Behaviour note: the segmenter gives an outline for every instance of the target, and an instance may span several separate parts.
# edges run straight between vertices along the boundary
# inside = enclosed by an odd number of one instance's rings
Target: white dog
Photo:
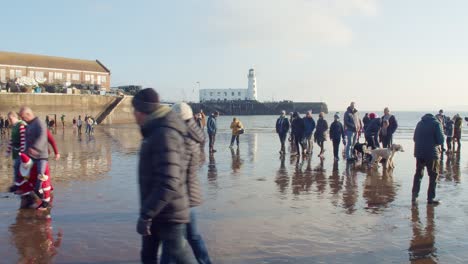
[[[365,153],[371,155],[371,163],[370,161],[371,166],[378,163],[381,159],[386,159],[386,164],[385,168],[394,168],[393,159],[394,156],[396,152],[401,151],[399,152],[404,152],[404,150],[402,146],[398,144],[392,144],[390,148],[380,148],[372,150],[366,149],[365,148]]]

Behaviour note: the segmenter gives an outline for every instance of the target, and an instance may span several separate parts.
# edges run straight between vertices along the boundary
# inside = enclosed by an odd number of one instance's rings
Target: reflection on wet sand
[[[358,191],[357,176],[357,172],[354,168],[354,164],[352,163],[347,163],[346,165],[345,180],[343,196],[343,200],[342,204],[345,209],[347,214],[351,214],[355,212],[357,210],[355,207],[356,203],[358,199]]]
[[[231,154],[232,162],[231,167],[234,174],[237,174],[240,170],[243,163],[243,160],[241,160],[240,153],[240,151],[238,147],[235,151],[232,147],[231,149]]]
[[[453,153],[446,155],[445,165],[441,160],[440,167],[440,178],[445,178],[445,181],[452,181],[456,183],[460,183],[460,174],[461,176],[460,167],[460,153]]]
[[[409,259],[412,264],[424,263],[422,264],[438,263],[437,249],[435,246],[435,234],[434,211],[434,206],[430,205],[426,205],[426,222],[425,227],[420,218],[419,209],[417,205],[413,205],[411,209],[411,216],[413,236],[410,243],[409,252]]]
[[[208,173],[207,178],[208,176],[208,182],[212,185],[216,187],[216,183],[218,174],[217,172],[215,156],[213,155],[209,155]]]
[[[338,206],[339,193],[342,189],[343,185],[343,178],[340,174],[338,163],[339,162],[334,160],[332,173],[329,178],[329,185],[330,191],[332,195],[331,202],[334,206]]]
[[[278,187],[278,191],[281,193],[283,198],[285,198],[285,196],[287,189],[289,185],[289,178],[287,170],[285,163],[285,157],[283,154],[280,158],[280,168],[277,170],[275,182],[276,183]]]
[[[52,217],[48,211],[43,212],[27,209],[23,209],[18,211],[16,222],[11,225],[9,229],[11,234],[11,240],[16,247],[19,255],[18,263],[52,263],[54,257],[58,252],[58,248],[60,248],[62,239],[62,233],[60,230],[55,237],[52,226]]]
[[[379,169],[368,169],[367,176],[364,185],[363,196],[367,202],[367,206],[366,209],[373,213],[377,213],[384,208],[388,207],[389,204],[394,201],[397,191],[394,184],[393,179],[393,169],[383,170],[382,174]]]

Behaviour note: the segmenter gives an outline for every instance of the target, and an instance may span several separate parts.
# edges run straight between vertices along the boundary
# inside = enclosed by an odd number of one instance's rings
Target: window
[[[217,94],[219,97],[221,93],[219,92],[217,92]]]
[[[62,73],[58,72],[55,72],[54,75],[54,79],[62,80],[63,76],[62,78]]]
[[[79,81],[80,79],[80,74],[75,73],[73,74],[72,75],[72,80],[75,81]]]
[[[52,82],[54,79],[54,73],[53,72],[49,72],[49,82]]]
[[[29,71],[28,77],[29,75],[30,78],[34,78],[34,73],[36,72],[32,71]]]
[[[38,79],[43,79],[44,77],[44,72],[38,72],[40,71],[36,72],[35,73],[35,78]]]
[[[85,77],[85,81],[90,81],[91,78],[90,75],[86,74]]]
[[[227,96],[227,92],[224,92],[224,96]]]
[[[11,80],[15,79],[15,70],[10,70],[10,79],[13,79]]]
[[[4,69],[0,69],[0,81],[5,82],[6,82],[6,70]]]
[[[231,96],[234,96],[236,94],[233,92],[232,91]]]
[[[67,72],[66,77],[67,82],[70,82],[71,80],[71,75],[72,74],[68,73]]]
[[[100,85],[101,83],[101,76],[97,76],[97,84]]]
[[[106,83],[107,81],[107,76],[101,76],[101,82]]]
[[[241,92],[238,92],[238,96],[241,96]]]
[[[22,71],[20,70],[16,70],[15,73],[16,77],[18,78],[22,76]]]
[[[210,96],[213,96],[213,92],[210,92]]]

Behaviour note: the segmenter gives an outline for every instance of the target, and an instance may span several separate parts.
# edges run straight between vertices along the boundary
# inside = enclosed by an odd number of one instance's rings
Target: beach
[[[223,116],[218,119],[220,128],[215,147],[218,151],[211,158],[206,150],[199,174],[204,194],[204,204],[197,209],[199,219],[198,224],[214,263],[439,263],[463,263],[468,256],[465,217],[468,210],[468,201],[466,176],[468,172],[467,146],[462,145],[461,153],[443,158],[437,193],[443,204],[436,206],[426,205],[427,176],[423,178],[419,202],[413,206],[411,202],[411,189],[415,166],[413,155],[412,131],[422,113],[409,113],[400,118],[401,128],[393,141],[402,145],[405,151],[397,153],[394,159],[395,169],[385,172],[380,168],[370,168],[359,163],[333,162],[331,141],[327,141],[324,161],[317,158],[318,146],[314,144],[314,152],[310,159],[300,160],[289,155],[289,147],[283,160],[278,153],[280,145],[273,128],[276,116],[239,117],[246,127],[246,134],[240,136],[240,150],[228,148],[231,135],[227,127],[232,117]],[[0,172],[0,254],[2,263],[13,263],[36,257],[40,263],[139,263],[140,238],[135,229],[138,212],[137,164],[140,135],[136,125],[97,126],[93,136],[74,134],[71,128],[61,129],[54,135],[62,156],[59,161],[50,161],[54,186],[54,202],[49,218],[46,214],[18,212],[19,199],[4,191],[11,183],[12,161],[2,157]],[[29,235],[31,231],[49,242],[46,250],[37,243],[31,243]],[[6,142],[2,137],[0,151],[5,152]],[[58,233],[63,234],[58,245]],[[466,144],[465,133],[462,144]]]

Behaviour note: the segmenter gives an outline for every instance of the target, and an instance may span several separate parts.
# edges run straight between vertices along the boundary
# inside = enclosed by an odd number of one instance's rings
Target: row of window
[[[107,76],[99,76],[101,75],[96,76],[91,74],[85,74],[85,81],[94,84],[96,79],[97,84],[106,83],[107,81]],[[56,80],[63,80],[65,75],[61,72],[48,72],[48,78],[49,82]],[[66,73],[66,81],[70,82],[75,81],[80,81],[80,73]],[[34,71],[30,70],[28,73],[29,77],[37,79],[44,79],[44,72],[40,71]],[[22,77],[22,70],[15,70],[11,69],[9,72],[9,78],[12,79]],[[0,81],[5,82],[7,77],[5,69],[0,69]]]
[[[235,92],[231,92],[231,96],[235,96]],[[210,92],[210,96],[213,96],[214,94],[214,92]],[[217,92],[217,95],[220,96],[221,96],[221,92]],[[224,92],[224,96],[226,96],[229,94],[226,92]],[[239,95],[237,96],[241,96],[241,92],[236,93]]]

